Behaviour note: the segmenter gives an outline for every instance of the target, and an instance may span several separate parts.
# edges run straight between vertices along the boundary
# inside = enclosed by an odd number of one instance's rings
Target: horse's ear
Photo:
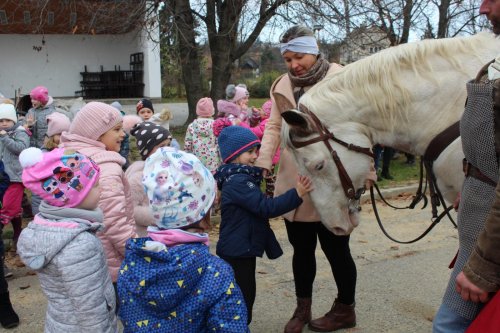
[[[278,92],[274,92],[273,95],[275,104],[280,112],[281,113],[282,113],[287,110],[290,110],[295,108],[294,106],[285,96]]]
[[[308,122],[303,113],[294,110],[291,110],[280,113],[282,117],[288,125],[292,127],[305,128],[308,126]]]

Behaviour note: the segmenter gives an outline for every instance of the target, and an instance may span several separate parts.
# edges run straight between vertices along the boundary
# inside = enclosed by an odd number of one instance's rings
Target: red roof
[[[93,0],[3,0],[0,9],[0,34],[120,34],[129,32],[143,24],[146,7],[144,0],[107,0],[101,1]]]

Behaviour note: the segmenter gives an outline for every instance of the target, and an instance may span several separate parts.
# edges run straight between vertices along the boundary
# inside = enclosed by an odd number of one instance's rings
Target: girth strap
[[[458,121],[453,124],[437,135],[429,144],[423,156],[424,160],[429,161],[435,161],[448,145],[452,143],[456,139],[460,136],[460,122]]]
[[[422,158],[423,164],[426,171],[427,180],[429,185],[430,199],[433,218],[438,218],[437,207],[442,204],[444,208],[446,207],[444,199],[441,192],[438,187],[436,177],[433,171],[433,163],[446,148],[450,144],[460,136],[460,123],[456,122],[440,133],[430,142]],[[452,223],[455,224],[451,216],[447,214]]]

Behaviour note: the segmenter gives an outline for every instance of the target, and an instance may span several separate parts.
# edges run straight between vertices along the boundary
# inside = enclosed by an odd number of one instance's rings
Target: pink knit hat
[[[226,115],[224,116],[232,115],[236,117],[239,117],[241,110],[239,106],[232,102],[224,100],[218,100],[217,103],[217,108],[219,113],[222,113]]]
[[[98,140],[99,137],[122,121],[122,117],[119,111],[111,105],[100,102],[91,102],[83,106],[79,112],[78,111],[69,128],[69,133],[79,135],[94,140]]]
[[[68,131],[70,127],[70,119],[65,115],[61,113],[57,112],[53,112],[53,113],[47,116],[46,119],[48,124],[48,128],[46,133],[48,137],[52,137],[53,135],[60,134],[65,131]]]
[[[91,159],[79,153],[72,150],[66,150],[62,148],[56,148],[49,152],[43,153],[39,148],[31,147],[22,151],[19,157],[20,163],[23,168],[22,179],[24,185],[34,193],[38,195],[45,201],[53,206],[62,207],[73,207],[77,206],[84,200],[91,189],[99,179],[100,169]]]
[[[204,117],[210,117],[214,115],[214,106],[213,101],[210,97],[206,97],[200,99],[197,104],[196,110],[196,114],[199,116]]]
[[[267,118],[269,118],[271,113],[272,103],[272,101],[273,100],[269,99],[262,105],[262,109],[265,113],[267,116]]]
[[[30,97],[35,100],[40,102],[45,105],[48,102],[49,98],[48,94],[48,90],[46,87],[42,86],[38,86],[34,88],[33,88],[30,93]]]
[[[249,95],[248,90],[242,87],[236,86],[235,88],[235,92],[234,97],[230,100],[233,102],[237,102],[242,99],[248,96]]]

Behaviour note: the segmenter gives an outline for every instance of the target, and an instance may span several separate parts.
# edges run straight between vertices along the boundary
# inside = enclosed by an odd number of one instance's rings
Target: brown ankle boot
[[[311,319],[311,305],[312,301],[311,298],[297,298],[297,306],[292,317],[286,325],[283,333],[301,333],[303,328]]]
[[[354,308],[354,304],[350,305],[342,304],[336,299],[330,311],[320,318],[310,321],[309,325],[309,329],[316,332],[329,332],[337,330],[343,328],[351,328],[356,326],[356,317]]]

